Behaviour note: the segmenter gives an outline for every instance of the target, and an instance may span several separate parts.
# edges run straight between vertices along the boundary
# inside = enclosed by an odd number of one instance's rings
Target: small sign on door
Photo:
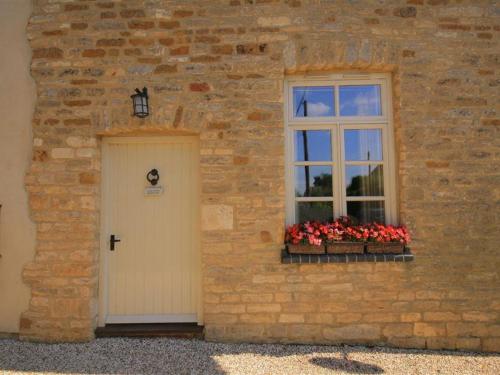
[[[163,192],[163,187],[161,186],[151,186],[145,188],[144,193],[145,196],[158,196],[162,194]]]

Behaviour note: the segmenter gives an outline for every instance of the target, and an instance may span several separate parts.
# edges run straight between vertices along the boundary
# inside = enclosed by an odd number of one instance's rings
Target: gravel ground
[[[0,340],[0,374],[30,373],[87,374],[251,374],[408,374],[500,374],[500,355],[442,351],[429,351],[380,348],[292,345],[223,344],[194,340],[170,339],[142,339],[110,338],[97,340],[83,344],[46,344],[28,343],[10,339]]]

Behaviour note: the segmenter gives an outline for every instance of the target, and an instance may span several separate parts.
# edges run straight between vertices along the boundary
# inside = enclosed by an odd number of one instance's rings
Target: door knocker
[[[157,169],[153,169],[149,171],[146,178],[147,178],[148,182],[153,186],[157,185],[158,182],[160,178],[159,173]]]

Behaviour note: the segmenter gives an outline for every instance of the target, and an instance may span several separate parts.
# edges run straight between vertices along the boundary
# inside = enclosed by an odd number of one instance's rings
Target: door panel
[[[198,140],[193,137],[171,137],[156,139],[111,139],[107,141],[104,166],[105,180],[104,193],[106,240],[113,233],[122,241],[115,245],[115,251],[107,250],[107,323],[158,322],[190,322],[197,321],[199,297],[199,264],[198,243],[199,239]],[[145,177],[153,167],[159,171],[160,178],[158,184],[164,191],[158,195],[145,195],[145,189],[151,186]]]

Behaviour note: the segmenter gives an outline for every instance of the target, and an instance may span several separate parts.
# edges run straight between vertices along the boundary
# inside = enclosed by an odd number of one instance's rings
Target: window
[[[325,77],[303,78],[305,77],[289,78],[286,83],[286,144],[287,166],[286,170],[287,188],[287,224],[311,220],[326,221],[342,215],[352,216],[362,223],[372,221],[397,224],[395,169],[390,76],[383,74],[338,74]]]

